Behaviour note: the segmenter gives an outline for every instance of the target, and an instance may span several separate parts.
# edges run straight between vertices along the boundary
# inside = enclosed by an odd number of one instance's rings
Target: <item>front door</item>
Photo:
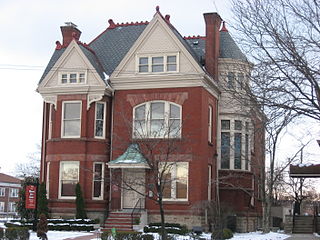
[[[143,169],[123,169],[123,179],[122,204],[122,208],[134,208],[139,198],[144,198],[140,193],[144,194],[145,192],[145,170]],[[144,207],[144,200],[142,200],[142,207]],[[135,190],[131,190],[128,188],[131,188]]]

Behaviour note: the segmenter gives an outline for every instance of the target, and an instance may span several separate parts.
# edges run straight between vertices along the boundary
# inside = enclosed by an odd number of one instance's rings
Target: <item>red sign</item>
[[[26,188],[26,209],[35,209],[36,207],[36,193],[37,187],[33,185],[27,185]]]

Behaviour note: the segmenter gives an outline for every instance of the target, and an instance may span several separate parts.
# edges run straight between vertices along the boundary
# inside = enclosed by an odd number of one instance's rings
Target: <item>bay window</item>
[[[63,102],[62,126],[62,137],[80,137],[81,127],[81,102],[77,101],[72,101],[68,102]]]
[[[95,120],[95,137],[100,138],[104,138],[105,136],[105,120],[106,104],[103,102],[98,102],[96,103]]]
[[[60,194],[59,194],[61,198],[75,198],[75,189],[76,185],[79,181],[79,162],[77,161],[63,161],[59,163],[61,164],[60,165],[59,186]]]

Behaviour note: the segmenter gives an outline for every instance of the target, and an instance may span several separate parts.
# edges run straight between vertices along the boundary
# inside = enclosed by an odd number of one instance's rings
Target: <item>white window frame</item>
[[[1,201],[0,202],[0,212],[5,212],[5,202]]]
[[[80,173],[80,162],[78,161],[62,161],[60,162],[59,171],[59,183],[58,181],[59,187],[59,199],[76,199],[76,196],[63,196],[61,195],[62,191],[62,181],[61,183],[62,179],[61,179],[62,177],[62,165],[65,163],[70,163],[77,164],[78,166],[78,180],[77,180],[79,183]]]
[[[62,106],[61,123],[61,138],[80,138],[81,136],[82,114],[82,101],[64,101],[62,102]],[[65,136],[64,133],[64,124],[65,118],[64,120],[65,110],[65,105],[69,103],[80,103],[80,116],[79,120],[80,122],[80,130],[79,135],[73,136],[69,135],[71,136]]]
[[[219,162],[219,168],[225,170],[236,170],[251,171],[251,165],[250,167],[251,158],[251,154],[250,150],[252,146],[252,141],[251,126],[252,124],[250,119],[246,118],[224,118],[226,117],[219,119],[220,120],[219,125],[220,123],[220,136],[222,132],[230,133],[230,151],[229,168],[221,168],[221,155],[220,153],[219,156],[220,161]],[[235,133],[241,133],[241,169],[236,169],[234,168],[235,164]],[[246,135],[248,135],[248,150],[249,148],[248,157],[248,169],[246,169],[245,147],[246,141]],[[221,121],[226,120],[230,121],[230,129],[228,130],[222,129],[222,126]],[[235,121],[241,121],[242,123],[242,129],[240,130],[236,130],[235,127]],[[220,152],[221,154],[221,147],[222,141],[221,136],[220,138]],[[247,130],[245,126],[246,122],[248,122],[248,128]]]
[[[7,212],[11,212],[12,213],[16,212],[16,202],[8,202],[8,207]]]
[[[106,117],[106,102],[102,102],[100,101],[95,103],[95,115],[94,132],[94,137],[97,138],[101,139],[105,139],[105,133]],[[97,120],[101,120],[102,119],[97,119],[97,108],[98,104],[100,104],[104,105],[103,117],[102,121],[103,119],[103,127],[102,136],[97,136],[96,133],[96,124]]]
[[[105,163],[101,162],[94,162],[93,165],[93,171],[92,188],[92,199],[95,200],[103,200],[104,196],[104,175],[105,167]],[[95,175],[94,177],[95,171],[95,166],[96,164],[100,164],[102,165],[102,169],[101,184],[101,196],[99,197],[94,197],[94,183],[96,180],[94,179]]]
[[[48,129],[49,127],[48,131],[49,129],[48,134],[48,139],[51,139],[52,137],[52,125],[53,123],[52,118],[53,104],[49,104],[49,124]]]
[[[9,195],[10,197],[11,198],[18,198],[19,194],[19,189],[17,188],[10,188],[10,192],[9,190],[10,194]]]
[[[87,71],[81,71],[79,72],[60,72],[59,75],[59,84],[64,85],[82,84],[86,84],[87,80]],[[71,75],[76,74],[76,82],[70,82],[71,76]],[[67,75],[66,81],[68,81],[64,83],[63,84],[62,79],[64,75]],[[84,80],[83,82],[79,81],[81,80],[82,77]],[[81,74],[84,74],[83,78],[82,76],[81,78]]]
[[[46,178],[46,192],[48,193],[46,193],[48,200],[49,198],[50,182],[50,166],[51,162],[47,162],[47,170],[46,175],[47,173]]]
[[[182,134],[182,105],[177,104],[172,102],[160,100],[158,101],[157,100],[153,101],[145,102],[135,106],[133,109],[133,121],[132,136],[134,139],[153,138],[181,138]],[[179,132],[180,133],[175,136],[170,136],[170,132],[168,132],[168,127],[165,131],[165,135],[161,135],[153,136],[151,134],[151,104],[154,103],[164,103],[164,121],[166,125],[166,126],[170,127],[169,124],[170,120],[178,120],[178,118],[170,118],[170,104],[174,105],[179,108],[179,114],[180,118],[179,125]],[[145,127],[144,125],[145,136],[141,136],[141,134],[137,136],[135,133],[136,133],[137,129],[135,129],[135,109],[142,106],[145,105]]]
[[[188,201],[189,189],[189,162],[165,162],[167,163],[162,163],[169,167],[170,168],[171,176],[171,198],[164,198],[163,196],[163,201]],[[176,180],[177,170],[177,166],[184,164],[185,164],[187,169],[186,183],[187,187],[186,198],[176,198],[177,190],[176,191],[176,186],[177,178]],[[161,168],[161,162],[160,164],[160,170]]]
[[[175,73],[179,72],[179,52],[174,52],[176,53],[157,54],[153,54],[137,55],[136,58],[136,73],[141,74],[154,74],[171,73]],[[163,71],[161,72],[153,72],[152,69],[152,58],[156,58],[157,57],[163,57]],[[148,58],[148,72],[140,72],[139,70],[140,62],[140,58]],[[174,71],[168,71],[168,65],[173,65],[173,64],[168,62],[168,57],[171,57],[169,56],[174,56],[176,57],[176,61],[175,66],[176,64],[176,70]],[[143,64],[143,65],[147,65],[147,64]]]
[[[212,114],[213,112],[212,107],[213,106],[209,105],[208,110],[208,142],[211,143],[212,143],[212,127],[213,129],[212,122],[213,119]]]
[[[211,201],[212,199],[212,165],[208,165],[208,201]]]
[[[5,195],[6,188],[4,187],[0,187],[0,197],[4,197],[6,194]]]

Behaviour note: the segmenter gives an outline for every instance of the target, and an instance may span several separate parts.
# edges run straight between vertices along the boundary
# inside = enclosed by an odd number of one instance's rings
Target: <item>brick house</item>
[[[0,173],[0,216],[3,217],[12,217],[17,216],[16,206],[16,202],[18,202],[19,198],[19,191],[21,188],[21,180],[17,178],[7,175],[3,173]]]
[[[56,41],[56,48],[41,79],[37,91],[43,96],[43,130],[41,170],[41,180],[46,182],[52,216],[73,217],[75,212],[75,185],[78,181],[83,189],[88,215],[93,218],[105,218],[112,213],[134,208],[139,200],[142,204],[145,222],[159,222],[159,207],[147,197],[152,189],[148,181],[139,189],[147,195],[145,197],[115,184],[113,177],[120,176],[124,179],[136,178],[147,180],[149,173],[144,157],[144,150],[135,152],[134,146],[139,145],[144,141],[155,142],[161,140],[163,144],[174,140],[178,149],[164,162],[175,162],[167,173],[170,181],[164,192],[164,205],[167,222],[182,222],[189,226],[207,226],[206,212],[197,208],[202,202],[220,199],[236,218],[238,231],[254,230],[258,226],[262,213],[259,195],[260,174],[264,166],[264,135],[260,113],[251,107],[237,101],[230,92],[244,93],[244,86],[248,86],[248,76],[251,66],[234,41],[217,13],[205,13],[206,36],[182,37],[170,22],[170,15],[163,16],[158,8],[151,22],[141,22],[117,24],[110,19],[108,28],[87,45],[79,41],[81,33],[73,23],[61,27],[63,42]],[[160,147],[155,150],[156,158],[160,159],[163,155]]]

